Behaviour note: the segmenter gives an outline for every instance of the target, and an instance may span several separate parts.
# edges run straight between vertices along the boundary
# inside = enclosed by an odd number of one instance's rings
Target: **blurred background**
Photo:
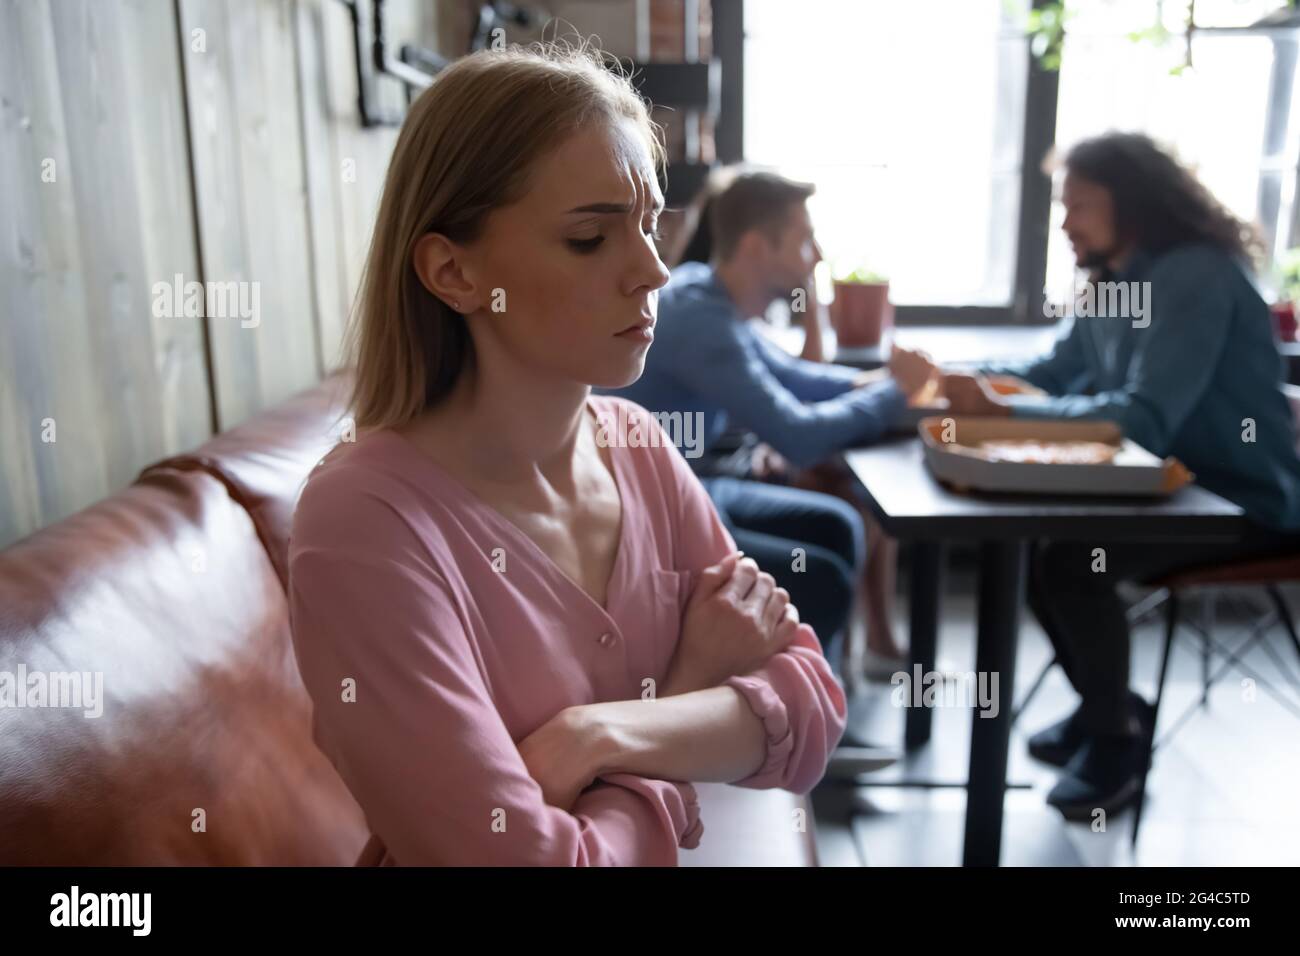
[[[1143,130],[1176,147],[1231,210],[1260,226],[1275,271],[1261,278],[1281,298],[1287,250],[1300,242],[1296,182],[1300,137],[1296,15],[1286,0],[914,0],[560,0],[523,4],[425,0],[8,0],[0,6],[0,215],[6,231],[0,257],[0,546],[124,486],[148,462],[189,447],[312,383],[337,364],[339,340],[367,247],[371,219],[404,106],[441,64],[474,48],[577,31],[633,66],[664,130],[672,162],[666,183],[670,207],[685,207],[716,164],[748,160],[818,184],[810,206],[828,260],[819,278],[828,299],[832,274],[861,270],[888,278],[898,324],[1043,324],[1042,296],[1068,293],[1074,267],[1041,164],[1051,148],[1111,128]],[[154,287],[175,279],[258,283],[263,319],[255,329],[228,319],[153,314]],[[666,260],[684,240],[672,214],[663,223]]]
[[[1048,304],[1068,296],[1075,268],[1044,161],[1054,149],[1111,129],[1144,131],[1176,149],[1231,211],[1258,226],[1266,247],[1260,283],[1277,316],[1282,352],[1298,364],[1293,302],[1299,296],[1300,16],[1289,0],[544,0],[536,3],[386,0],[0,0],[0,548],[128,487],[145,466],[196,447],[318,382],[339,366],[341,337],[358,283],[390,154],[407,105],[447,62],[482,47],[567,34],[593,35],[634,73],[669,147],[661,256],[676,263],[695,224],[689,206],[716,167],[745,160],[818,185],[809,205],[826,258],[817,280],[829,300],[835,279],[853,273],[888,281],[895,323],[942,361],[982,358],[973,348],[1035,354],[1052,336]],[[1294,862],[1300,842],[1289,775],[1294,775],[1294,707],[1264,705],[1214,720],[1204,707],[1165,762],[1161,802],[1135,859],[1148,863]],[[919,757],[862,785],[818,788],[818,849],[824,864],[950,863],[959,858],[968,713],[937,713],[934,744]],[[1068,864],[1133,861],[1123,833],[1101,841],[1043,808],[1039,788],[1051,779],[1016,747],[1011,758],[1005,863]],[[973,569],[958,562],[940,630],[943,666],[972,654]],[[256,318],[191,312],[183,302],[189,282],[256,291]],[[872,740],[899,740],[903,715],[878,696],[851,705],[851,727]],[[1060,711],[1070,695],[1059,672],[1048,678],[1026,721],[1033,728]],[[1048,662],[1047,641],[1027,622],[1021,687]],[[1185,703],[1211,700],[1196,668],[1185,661],[1172,679]],[[1152,623],[1135,644],[1135,672],[1153,674],[1159,648]],[[765,837],[739,832],[735,841],[763,851]]]

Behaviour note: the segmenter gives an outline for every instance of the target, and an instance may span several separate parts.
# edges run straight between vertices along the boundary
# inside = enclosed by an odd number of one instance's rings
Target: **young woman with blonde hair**
[[[362,807],[373,834],[365,859],[392,864],[671,865],[703,832],[692,781],[717,781],[806,792],[818,781],[845,725],[845,701],[814,635],[770,577],[740,555],[683,458],[644,409],[589,391],[637,378],[653,336],[658,290],[668,278],[651,239],[662,203],[657,180],[665,155],[645,106],[626,78],[605,68],[598,53],[553,45],[477,53],[452,64],[412,106],[392,156],[352,330],[357,442],[339,445],[311,475],[297,508],[290,547],[290,599],[295,652],[314,707],[314,735]],[[608,425],[632,422],[635,440]]]

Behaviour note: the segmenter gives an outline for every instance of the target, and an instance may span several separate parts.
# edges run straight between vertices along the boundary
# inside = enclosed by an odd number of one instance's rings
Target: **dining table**
[[[1103,548],[1128,542],[1168,542],[1172,549],[1187,541],[1231,540],[1240,534],[1246,522],[1240,507],[1198,485],[1190,484],[1165,497],[1058,496],[958,491],[945,486],[932,475],[925,462],[921,440],[914,434],[893,436],[869,447],[847,451],[843,456],[858,496],[887,535],[907,544],[909,556],[908,591],[910,642],[909,674],[929,674],[935,670],[946,554],[953,545],[974,548],[977,556],[975,674],[997,675],[998,706],[981,715],[972,714],[963,845],[963,865],[994,866],[999,864],[1003,835],[1003,806],[1010,735],[1014,711],[1014,678],[1019,627],[1032,544],[1042,539],[1093,542]],[[910,752],[926,746],[930,738],[932,709],[913,705],[906,710],[904,746]]]

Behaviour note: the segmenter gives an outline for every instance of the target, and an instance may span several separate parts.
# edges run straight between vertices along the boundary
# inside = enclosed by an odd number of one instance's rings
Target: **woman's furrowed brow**
[[[626,214],[630,212],[632,208],[632,203],[621,204],[619,203],[592,203],[571,209],[565,214],[588,213],[595,213],[604,214],[621,213]]]
[[[567,211],[566,215],[584,213],[609,214],[629,214],[632,210],[635,203],[594,203],[576,207]],[[664,205],[662,199],[657,199],[654,211],[657,214],[663,211]]]

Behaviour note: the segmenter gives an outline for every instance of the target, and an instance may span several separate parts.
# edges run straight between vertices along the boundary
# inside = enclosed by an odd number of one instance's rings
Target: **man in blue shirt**
[[[1283,371],[1268,310],[1243,269],[1252,245],[1249,230],[1218,204],[1187,170],[1143,135],[1110,134],[1078,144],[1065,159],[1063,227],[1091,283],[1049,354],[1032,362],[981,369],[984,374],[1014,375],[1047,392],[1046,397],[998,397],[977,375],[945,374],[943,387],[956,413],[1118,422],[1126,436],[1157,455],[1178,457],[1204,486],[1243,507],[1252,525],[1235,543],[1129,545],[1105,548],[1105,573],[1095,570],[1094,544],[1055,542],[1040,546],[1031,565],[1030,601],[1082,703],[1072,716],[1030,738],[1030,753],[1065,770],[1047,799],[1069,819],[1089,820],[1097,807],[1112,812],[1131,804],[1138,792],[1152,707],[1128,689],[1130,645],[1125,605],[1115,588],[1119,580],[1147,580],[1181,568],[1300,549],[1300,463],[1291,411],[1281,387]]]
[[[762,170],[737,173],[709,202],[710,263],[690,262],[678,266],[660,295],[655,336],[641,379],[617,393],[655,412],[696,414],[704,421],[703,451],[707,452],[729,426],[748,430],[796,466],[811,466],[840,450],[876,441],[900,418],[909,396],[925,385],[936,372],[925,356],[895,348],[887,375],[800,360],[762,336],[749,320],[762,315],[775,300],[808,293],[820,254],[805,203],[813,188]],[[740,547],[777,579],[829,648],[844,631],[864,558],[862,521],[853,506],[830,495],[733,477],[701,478]],[[828,650],[828,658],[836,665],[840,656]]]

